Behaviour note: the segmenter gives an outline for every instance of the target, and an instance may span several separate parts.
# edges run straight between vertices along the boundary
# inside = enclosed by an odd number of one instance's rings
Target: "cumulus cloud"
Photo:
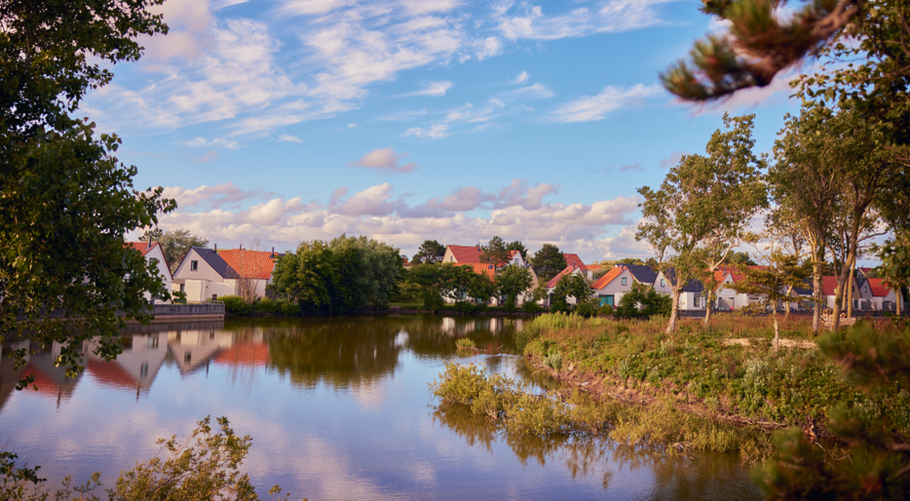
[[[244,190],[230,182],[211,186],[205,185],[192,189],[177,186],[163,188],[162,197],[175,199],[179,207],[184,208],[188,207],[201,206],[209,208],[219,208],[231,205],[237,205],[245,201],[255,199],[267,199],[274,196],[274,192],[265,192],[261,189]]]
[[[664,93],[663,89],[658,86],[646,86],[641,83],[626,89],[608,86],[600,93],[594,96],[584,96],[577,100],[562,105],[549,115],[548,120],[563,123],[580,122],[601,120],[608,114],[619,109],[641,103],[643,99],[653,97]]]
[[[386,147],[388,148],[376,149],[371,152],[366,154],[360,159],[356,161],[348,162],[347,167],[362,167],[370,169],[374,169],[377,173],[408,173],[420,168],[418,164],[411,162],[401,165],[398,163],[410,153],[406,152],[399,155],[395,153],[392,147]]]
[[[475,50],[475,55],[479,61],[501,54],[503,51],[503,46],[498,37],[488,37],[483,39],[475,41],[473,45]]]
[[[439,139],[451,136],[452,135],[447,124],[433,124],[428,128],[414,127],[406,130],[402,137],[412,136],[420,138]]]
[[[626,256],[643,257],[634,241],[638,197],[622,197],[585,203],[564,204],[547,202],[547,197],[557,193],[558,186],[542,183],[531,185],[525,180],[516,179],[504,188],[488,191],[472,186],[465,186],[412,207],[404,202],[404,196],[397,196],[389,182],[372,186],[350,195],[347,187],[338,188],[330,194],[328,206],[314,202],[305,205],[298,197],[288,200],[272,195],[262,198],[260,190],[242,190],[229,183],[192,189],[173,187],[165,189],[165,193],[196,205],[181,204],[178,211],[162,215],[160,221],[161,226],[186,228],[212,241],[225,242],[246,242],[257,238],[267,246],[276,245],[291,248],[301,241],[317,239],[327,240],[342,234],[363,235],[390,243],[410,254],[427,238],[450,243],[474,243],[498,235],[508,240],[521,240],[531,249],[550,241],[566,251],[579,252],[586,260]],[[249,203],[255,198],[262,199],[245,208],[224,209],[230,202]],[[192,212],[194,206],[204,210]]]

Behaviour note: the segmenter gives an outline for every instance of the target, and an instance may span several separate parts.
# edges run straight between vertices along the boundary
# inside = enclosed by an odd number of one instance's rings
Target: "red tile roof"
[[[822,290],[824,295],[831,296],[835,296],[835,290],[837,286],[837,277],[833,276],[823,276],[822,279]]]
[[[593,284],[592,287],[593,289],[597,290],[601,289],[611,282],[621,274],[625,269],[624,267],[620,266],[616,266],[609,271]]]
[[[873,295],[877,297],[887,297],[891,290],[892,290],[889,283],[888,285],[885,279],[877,278],[868,278],[868,282]]]
[[[480,257],[483,251],[477,246],[467,246],[449,245],[448,248],[454,257],[457,264],[480,263]]]
[[[571,265],[565,268],[559,273],[555,276],[549,281],[547,283],[547,288],[551,288],[555,287],[559,280],[564,276],[573,272],[574,270]]]
[[[566,260],[567,267],[571,268],[576,267],[580,268],[582,272],[587,272],[588,270],[587,266],[583,262],[580,257],[576,254],[570,254],[564,253],[563,255]]]
[[[217,251],[219,256],[233,269],[240,278],[267,280],[271,278],[272,272],[278,255],[267,251],[259,251],[244,249],[225,249]]]
[[[140,252],[144,256],[152,249],[159,244],[156,242],[148,243],[150,242],[143,242],[124,242],[124,247],[131,247]]]
[[[260,343],[244,343],[242,344],[233,345],[230,349],[223,351],[216,356],[214,360],[215,364],[221,364],[233,366],[267,366],[270,360],[268,344]]]
[[[100,360],[90,360],[86,365],[86,370],[101,384],[108,386],[117,388],[135,390],[138,385],[138,381],[123,368],[120,364],[115,361],[108,362]]]
[[[486,263],[456,263],[456,266],[461,266],[470,267],[471,271],[475,273],[485,275],[492,280],[495,280],[495,269],[490,265]]]

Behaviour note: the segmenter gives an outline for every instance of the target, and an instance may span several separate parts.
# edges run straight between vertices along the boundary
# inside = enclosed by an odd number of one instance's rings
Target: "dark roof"
[[[682,288],[682,292],[689,292],[700,293],[704,291],[704,287],[702,283],[698,280],[692,277]],[[670,267],[665,274],[670,281],[675,284],[676,280],[675,269]]]
[[[236,273],[220,255],[215,250],[199,247],[193,247],[192,249],[216,271],[220,275],[224,278],[235,278]]]
[[[653,285],[657,278],[657,272],[656,272],[648,266],[644,265],[623,265],[628,268],[630,272],[637,281],[649,285]]]
[[[805,287],[794,287],[794,292],[801,296],[813,296],[813,287],[812,282],[805,278],[802,283],[806,284]]]

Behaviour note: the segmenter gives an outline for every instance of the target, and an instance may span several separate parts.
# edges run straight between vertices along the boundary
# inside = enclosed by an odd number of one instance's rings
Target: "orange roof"
[[[131,247],[140,252],[144,256],[152,249],[159,244],[156,242],[151,242],[153,243],[139,241],[141,242],[124,242],[124,247]]]
[[[278,255],[267,251],[259,251],[244,249],[225,249],[217,251],[219,256],[233,269],[240,278],[257,279],[266,280],[270,279],[275,265],[275,261]]]
[[[618,266],[613,268],[593,284],[592,287],[593,289],[597,290],[601,289],[611,282],[621,274],[627,268],[620,266]]]
[[[822,290],[824,295],[834,296],[837,285],[837,277],[833,276],[823,276],[822,279]]]
[[[480,257],[483,251],[477,246],[467,246],[449,245],[448,247],[455,259],[455,262],[459,264],[480,263]]]
[[[496,279],[495,278],[495,269],[490,265],[486,263],[457,263],[456,266],[461,266],[470,267],[471,271],[475,273],[485,275],[492,280]]]
[[[586,266],[589,271],[597,271],[601,269],[603,267],[599,264],[590,264]]]
[[[558,282],[562,277],[570,273],[575,270],[570,266],[568,266],[561,271],[549,281],[547,283],[547,288],[553,288]]]
[[[887,297],[891,290],[890,284],[888,284],[885,279],[877,278],[868,278],[868,282],[874,296],[879,297]]]
[[[37,392],[41,395],[56,397],[58,393],[59,384],[40,370],[38,370],[33,364],[27,364],[23,373],[23,377],[26,375],[31,374],[35,376],[33,385],[37,387]],[[29,389],[33,388],[30,384]]]

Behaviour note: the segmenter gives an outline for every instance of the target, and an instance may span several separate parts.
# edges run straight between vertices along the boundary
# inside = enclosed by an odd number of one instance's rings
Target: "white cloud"
[[[452,135],[447,124],[434,124],[427,128],[416,127],[407,129],[401,137],[413,136],[421,138],[438,139],[448,137]]]
[[[220,146],[229,149],[236,149],[240,147],[238,142],[221,138],[216,138],[209,140],[203,137],[199,136],[191,140],[181,141],[178,144],[191,147],[207,147]]]
[[[541,6],[522,2],[513,10],[514,2],[507,0],[494,7],[494,17],[498,23],[497,27],[504,37],[511,40],[525,39],[548,40],[585,36],[597,33],[626,31],[665,24],[658,14],[656,5],[673,0],[612,0],[603,4],[600,8],[578,7],[564,13],[550,16],[545,14]]]
[[[548,120],[562,123],[579,122],[601,120],[610,112],[640,103],[644,98],[654,97],[663,93],[663,89],[658,86],[646,86],[641,83],[627,89],[608,86],[600,93],[594,96],[584,96],[577,100],[565,104],[561,106],[548,116]]]
[[[373,169],[378,173],[408,173],[420,168],[418,164],[411,162],[403,165],[399,165],[400,161],[410,153],[406,152],[399,155],[395,153],[392,147],[388,147],[381,149],[377,149],[365,155],[360,159],[347,164],[348,167],[361,167]]]
[[[229,205],[237,205],[246,200],[270,198],[275,194],[271,192],[265,192],[261,189],[243,190],[230,182],[211,186],[204,185],[194,189],[189,189],[177,186],[164,188],[162,196],[166,198],[172,198],[176,200],[179,207],[183,208],[203,205],[210,208],[219,208]]]
[[[503,50],[502,44],[498,37],[488,37],[481,40],[478,40],[473,43],[474,48],[477,59],[481,61],[488,58],[501,54]]]
[[[378,118],[378,120],[385,121],[409,121],[424,115],[428,112],[425,108],[420,110],[414,110],[404,111]]]
[[[512,97],[517,98],[548,98],[553,96],[554,92],[544,85],[539,83],[537,83],[532,85],[519,88],[509,92],[508,94]]]
[[[433,81],[425,84],[423,89],[418,91],[402,94],[402,96],[431,96],[435,97],[444,96],[449,89],[453,86],[453,83],[448,81]]]
[[[267,247],[274,245],[289,248],[304,240],[327,240],[342,234],[363,235],[390,243],[410,254],[427,238],[449,243],[475,243],[498,235],[508,240],[520,240],[533,249],[549,241],[568,252],[579,252],[586,260],[624,256],[645,257],[634,237],[638,197],[621,197],[589,203],[562,204],[545,202],[547,197],[557,192],[558,186],[542,183],[531,186],[524,180],[517,179],[501,190],[485,191],[473,186],[462,187],[445,196],[434,197],[412,208],[407,206],[388,183],[371,186],[348,197],[349,188],[343,187],[332,192],[328,206],[315,203],[304,204],[299,198],[286,200],[272,195],[245,209],[225,210],[220,208],[228,197],[237,202],[250,201],[259,190],[242,190],[229,183],[213,187],[205,186],[192,190],[175,187],[164,189],[167,194],[176,193],[195,202],[195,206],[210,208],[200,212],[190,212],[189,205],[181,204],[179,210],[160,217],[160,225],[166,228],[184,228],[220,244],[247,242],[257,238]],[[490,212],[470,216],[466,214],[479,209]]]
[[[277,139],[282,142],[302,143],[301,139],[297,137],[292,135],[282,134],[283,135],[279,135]]]
[[[527,81],[530,76],[527,71],[523,71],[511,82],[515,84],[520,84],[526,81]]]

